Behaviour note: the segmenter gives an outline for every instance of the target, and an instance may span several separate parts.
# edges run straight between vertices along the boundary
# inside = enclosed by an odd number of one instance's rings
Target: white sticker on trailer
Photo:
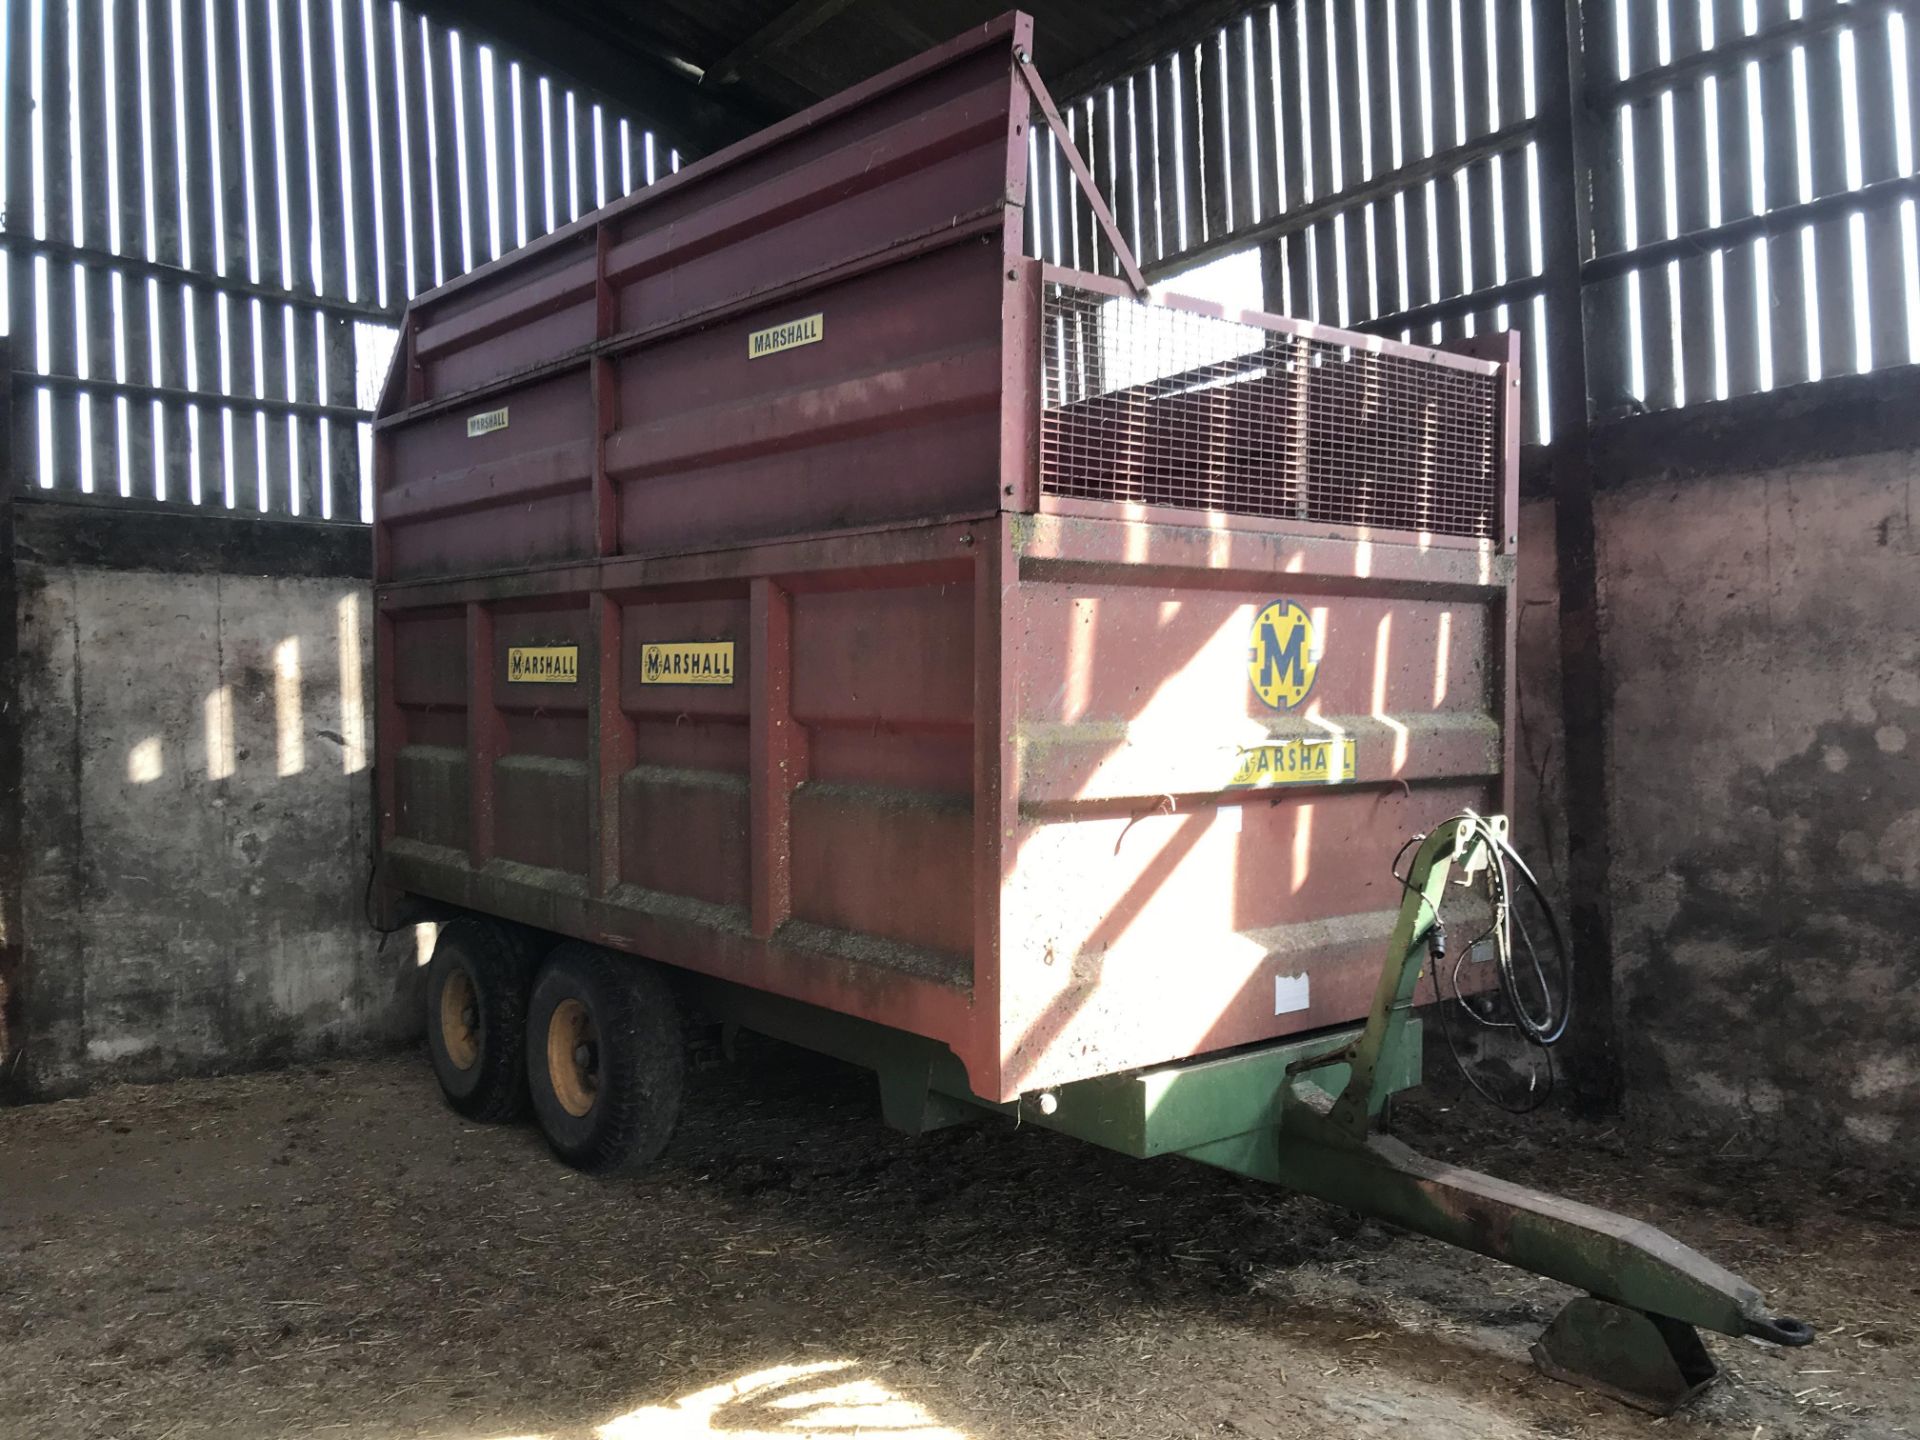
[[[467,434],[469,438],[474,438],[508,428],[509,414],[507,406],[471,416],[467,421]]]
[[[1274,1015],[1294,1013],[1307,1010],[1310,1006],[1310,995],[1309,974],[1303,973],[1296,975],[1275,975]]]
[[[748,337],[748,358],[752,360],[822,341],[824,337],[824,313],[820,312],[753,332]]]

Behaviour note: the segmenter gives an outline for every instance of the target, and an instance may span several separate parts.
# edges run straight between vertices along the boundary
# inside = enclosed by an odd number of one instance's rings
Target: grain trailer
[[[1567,1280],[1592,1294],[1549,1332],[1549,1366],[1667,1404],[1712,1371],[1692,1326],[1797,1340],[1744,1283],[1648,1228],[1425,1160],[1372,1131],[1385,1096],[1419,1078],[1419,1000],[1437,886],[1487,861],[1482,834],[1449,818],[1507,813],[1513,785],[1518,353],[1506,334],[1435,349],[1149,292],[1031,66],[1029,20],[1008,15],[415,299],[374,423],[380,885],[443,918],[429,981],[429,1046],[450,1101],[484,1119],[531,1106],[558,1153],[585,1169],[622,1170],[658,1153],[680,1100],[687,1026],[712,1021],[766,1032],[874,1067],[887,1119],[910,1132],[995,1108],[1141,1156],[1182,1155],[1291,1185]],[[1119,277],[1047,265],[1022,253],[1032,123],[1053,131],[1074,179],[1061,203],[1114,251]],[[1429,836],[1404,877],[1388,861],[1416,834]]]

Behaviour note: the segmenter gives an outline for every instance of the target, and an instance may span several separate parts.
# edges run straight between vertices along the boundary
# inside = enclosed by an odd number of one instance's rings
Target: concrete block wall
[[[1598,677],[1611,864],[1604,898],[1611,918],[1615,1040],[1629,1119],[1648,1130],[1920,1172],[1920,847],[1920,411],[1910,370],[1619,423],[1597,438],[1594,515],[1601,665]],[[1520,525],[1516,841],[1567,915],[1567,785],[1554,501],[1543,495],[1523,501]]]
[[[1920,716],[1920,449],[1901,448],[1843,458],[1807,458],[1620,477],[1595,497],[1600,600],[1607,673],[1612,902],[1621,1047],[1629,1104],[1656,1119],[1705,1126],[1805,1149],[1858,1151],[1910,1166],[1920,1154]]]
[[[10,508],[11,633],[4,744],[18,753],[17,784],[4,798],[18,834],[8,898],[7,1026],[0,1078],[18,1096],[69,1094],[102,1079],[143,1079],[264,1064],[368,1047],[405,1033],[412,1011],[396,1001],[412,933],[383,944],[362,909],[372,837],[369,537],[356,529],[19,499]]]

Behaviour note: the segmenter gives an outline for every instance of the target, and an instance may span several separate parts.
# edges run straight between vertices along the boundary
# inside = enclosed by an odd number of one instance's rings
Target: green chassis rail
[[[1080,1081],[1003,1106],[973,1096],[956,1057],[936,1042],[752,990],[711,984],[701,996],[717,1019],[871,1068],[878,1074],[886,1121],[911,1135],[978,1116],[984,1107],[1142,1159],[1175,1155],[1290,1188],[1566,1283],[1588,1293],[1565,1306],[1532,1349],[1542,1371],[1658,1414],[1668,1413],[1702,1389],[1717,1373],[1695,1327],[1791,1345],[1810,1342],[1813,1330],[1799,1321],[1770,1317],[1756,1288],[1651,1225],[1420,1155],[1371,1127],[1388,1096],[1420,1080],[1421,1030],[1410,1014],[1433,918],[1454,868],[1468,878],[1490,858],[1469,825],[1457,818],[1438,827],[1419,847],[1366,1025],[1149,1069]],[[1483,822],[1504,834],[1504,818]]]

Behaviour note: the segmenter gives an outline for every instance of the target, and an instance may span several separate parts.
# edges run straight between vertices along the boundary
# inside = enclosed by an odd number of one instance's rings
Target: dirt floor
[[[1139,1163],[999,1120],[907,1141],[881,1127],[867,1076],[766,1044],[705,1075],[670,1156],[648,1179],[601,1184],[553,1164],[532,1129],[475,1127],[442,1107],[424,1058],[404,1058],[101,1093],[84,1100],[0,1113],[0,1438],[78,1437],[593,1437],[608,1440],[770,1436],[947,1440],[951,1437],[1611,1437],[1674,1433],[1756,1440],[1920,1434],[1920,1246],[1910,1202],[1850,1176],[1791,1183],[1748,1156],[1649,1153],[1623,1135],[1539,1119],[1517,1127],[1479,1109],[1402,1106],[1399,1133],[1442,1154],[1651,1218],[1762,1286],[1777,1307],[1821,1326],[1818,1345],[1794,1352],[1710,1337],[1727,1377],[1689,1411],[1661,1423],[1534,1374],[1525,1347],[1568,1292],[1503,1267],[1182,1162]]]

